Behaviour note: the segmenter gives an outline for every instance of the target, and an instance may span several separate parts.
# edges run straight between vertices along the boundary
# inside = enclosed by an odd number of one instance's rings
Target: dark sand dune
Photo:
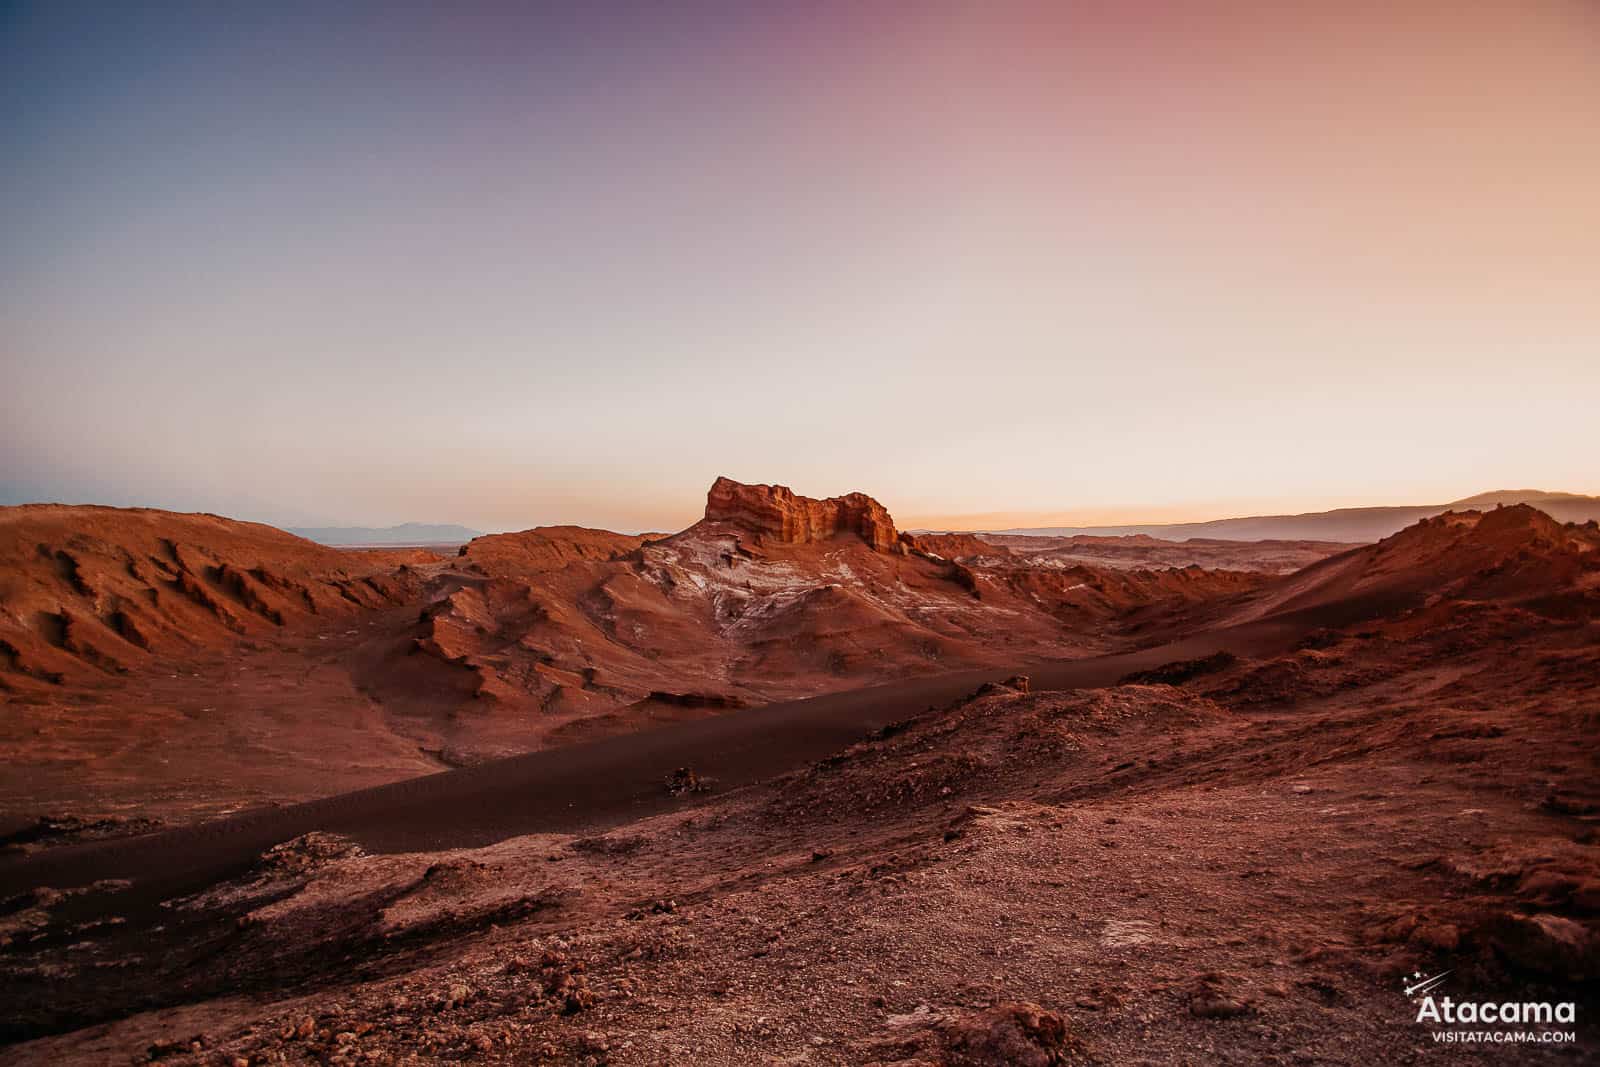
[[[1114,684],[1127,673],[1225,650],[1238,655],[1272,655],[1289,648],[1298,637],[1330,621],[1327,610],[1251,622],[1128,653],[1073,660],[1017,664],[1016,671],[973,670],[814,697],[523,756],[336,796],[278,810],[244,814],[162,833],[66,847],[0,865],[0,897],[40,887],[73,888],[104,879],[131,879],[136,886],[120,895],[119,907],[159,901],[247,869],[261,852],[277,843],[317,830],[349,836],[371,851],[396,852],[479,846],[521,834],[572,831],[612,826],[684,803],[665,788],[665,779],[678,767],[688,767],[720,792],[802,767],[888,725],[965,696],[980,685],[1022,670],[1038,689],[1070,689]]]

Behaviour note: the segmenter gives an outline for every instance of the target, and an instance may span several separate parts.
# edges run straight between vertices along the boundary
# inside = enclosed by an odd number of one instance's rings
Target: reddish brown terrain
[[[1125,571],[964,565],[921,549],[914,538],[902,538],[884,507],[862,493],[821,501],[797,496],[782,486],[744,485],[720,478],[710,489],[704,520],[673,536],[630,537],[570,527],[478,538],[461,551],[458,589],[430,604],[415,632],[364,683],[391,709],[436,721],[442,706],[455,712],[441,743],[462,762],[844,688],[971,667],[1008,665],[1026,657],[1107,651],[1126,644],[1130,631],[1159,629],[1201,604],[1247,592],[1261,582],[1256,574],[1191,570]]]
[[[261,526],[212,517],[114,509],[35,506],[0,510],[0,682],[13,709],[0,731],[11,774],[0,788],[0,815],[17,825],[50,814],[97,822],[110,818],[182,819],[328,794],[555,745],[893,679],[1111,650],[1158,636],[1188,614],[1258,587],[1262,577],[1247,572],[964,564],[928,553],[900,535],[883,507],[862,493],[823,501],[721,479],[710,489],[705,519],[677,535],[633,536],[566,526],[479,537],[451,558],[420,550],[340,551]]]
[[[319,546],[275,529],[211,516],[109,508],[38,505],[0,509],[0,691],[6,706],[0,736],[7,772],[0,781],[0,813],[11,830],[41,815],[62,816],[64,828],[85,821],[111,827],[117,819],[180,819],[427,773],[439,765],[392,732],[344,667],[343,658],[371,634],[410,623],[441,559],[413,550],[347,552]]]
[[[114,790],[130,813],[199,813],[160,800],[184,774],[133,762],[111,742],[127,720],[183,767],[182,739],[210,728],[206,716],[130,711],[122,699],[188,656],[226,671],[306,657],[306,677],[351,696],[333,709],[280,707],[283,723],[369,730],[418,758],[473,766],[351,793],[384,774],[277,798],[340,795],[160,833],[49,846],[20,839],[0,868],[0,978],[10,1062],[336,1063],[892,1064],[1582,1062],[1595,1058],[1600,963],[1600,720],[1600,527],[1560,523],[1527,506],[1446,514],[1290,573],[1037,564],[1011,546],[903,536],[870,497],[809,501],[773,488],[717,483],[702,523],[664,539],[555,528],[474,540],[456,559],[406,563],[336,554],[244,524],[220,524],[206,555],[108,539],[93,549],[51,511],[6,549],[8,675],[8,765],[23,773],[6,802],[74,800],[70,778],[38,772],[55,753],[90,788],[105,761],[130,775]],[[1458,999],[1576,1002],[1575,1043],[1438,1045],[1401,989],[1408,975],[1442,973]],[[118,611],[140,596],[161,619],[233,616],[240,626],[195,621],[194,649],[156,645],[109,665]],[[205,669],[167,691],[174,705],[222,685]],[[337,591],[353,581],[372,591],[360,609]],[[481,762],[520,737],[531,754]]]
[[[948,546],[942,554],[958,558],[969,556],[985,558],[1006,554],[1021,558],[1033,566],[1054,567],[1085,565],[1106,568],[1199,567],[1284,574],[1360,546],[1356,543],[1307,540],[1270,540],[1246,541],[1198,538],[1168,540],[1141,534],[1117,536],[1078,535],[1059,537],[985,533],[981,535],[918,535],[919,542]]]

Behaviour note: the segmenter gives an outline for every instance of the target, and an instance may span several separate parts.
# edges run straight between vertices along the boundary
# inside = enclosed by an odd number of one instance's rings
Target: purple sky
[[[717,473],[823,496],[859,488],[881,498],[906,526],[1157,520],[1370,503],[1437,502],[1505,485],[1600,493],[1594,411],[1600,375],[1600,27],[1592,5],[1525,2],[1497,4],[677,5],[606,5],[608,14],[511,13],[511,5],[7,4],[0,17],[0,299],[0,504],[46,499],[210,510],[278,523],[452,521],[492,530],[563,521],[637,530],[692,521]]]

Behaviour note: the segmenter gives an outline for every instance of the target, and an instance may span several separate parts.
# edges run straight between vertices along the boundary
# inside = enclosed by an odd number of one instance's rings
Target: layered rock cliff
[[[828,540],[842,534],[854,534],[880,552],[903,552],[892,517],[878,501],[858,491],[843,496],[819,500],[797,495],[785,486],[740,483],[720,476],[708,492],[705,521],[731,525],[752,533],[758,540],[790,544],[803,544]]]

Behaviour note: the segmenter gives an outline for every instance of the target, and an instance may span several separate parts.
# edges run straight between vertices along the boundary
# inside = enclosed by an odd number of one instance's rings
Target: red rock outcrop
[[[751,532],[759,541],[800,544],[824,541],[844,533],[853,533],[880,552],[903,552],[892,517],[879,502],[860,492],[821,500],[800,496],[784,486],[740,483],[720,476],[709,490],[705,515],[705,521],[732,525]]]

